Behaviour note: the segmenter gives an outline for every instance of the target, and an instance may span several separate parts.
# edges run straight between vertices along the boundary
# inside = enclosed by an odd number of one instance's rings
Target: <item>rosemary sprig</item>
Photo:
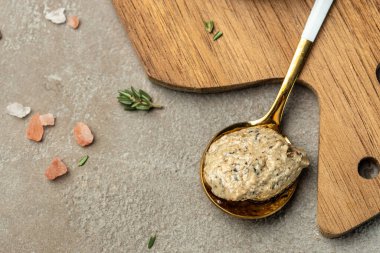
[[[152,97],[144,91],[140,89],[137,91],[132,85],[130,90],[126,89],[126,90],[119,91],[118,101],[126,108],[124,109],[130,111],[139,110],[148,111],[153,108],[162,108],[162,106],[160,105],[154,104],[152,100]]]
[[[205,30],[209,33],[212,33],[214,29],[214,21],[212,20],[208,20],[210,21],[204,21]]]

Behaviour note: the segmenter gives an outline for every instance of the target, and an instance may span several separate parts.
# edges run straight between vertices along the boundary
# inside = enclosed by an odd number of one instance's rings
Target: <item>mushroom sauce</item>
[[[272,129],[263,127],[250,127],[226,134],[211,144],[205,156],[204,165],[204,178],[214,194],[221,198],[232,201],[254,200],[261,201],[266,200],[280,193],[293,183],[299,175],[303,169],[310,164],[305,152],[294,147],[281,135]]]

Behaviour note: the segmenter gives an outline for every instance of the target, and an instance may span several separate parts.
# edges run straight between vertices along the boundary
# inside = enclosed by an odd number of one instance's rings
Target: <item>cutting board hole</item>
[[[380,84],[380,63],[377,67],[376,72],[377,79],[379,82]]]
[[[362,159],[359,163],[358,168],[358,172],[360,176],[366,179],[372,179],[378,176],[379,172],[379,163],[375,158],[371,157],[369,157]]]

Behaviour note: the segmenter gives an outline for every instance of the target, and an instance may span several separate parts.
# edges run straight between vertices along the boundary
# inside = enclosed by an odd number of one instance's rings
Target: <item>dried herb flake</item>
[[[86,155],[84,156],[79,160],[78,165],[80,167],[84,165],[87,161],[89,157],[90,156]]]
[[[219,31],[214,35],[213,40],[215,41],[219,39],[219,38],[223,36],[223,32]]]
[[[151,249],[152,248],[154,244],[156,239],[156,235],[152,236],[151,236],[148,242],[148,249]]]
[[[214,29],[214,21],[212,20],[208,20],[210,21],[204,21],[205,30],[209,33],[212,33]]]

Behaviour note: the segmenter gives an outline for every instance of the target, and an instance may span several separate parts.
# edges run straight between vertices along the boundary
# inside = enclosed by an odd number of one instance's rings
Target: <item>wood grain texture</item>
[[[313,3],[313,0],[195,0],[191,1],[179,0],[168,1],[160,0],[113,0],[116,9],[126,27],[128,34],[142,61],[148,76],[166,86],[176,89],[198,92],[212,92],[248,86],[271,79],[284,77]],[[380,0],[337,0],[332,9],[300,78],[316,92],[320,103],[320,132],[318,194],[318,224],[324,234],[332,237],[342,235],[380,213],[380,177],[370,180],[361,178],[358,173],[358,162],[365,157],[373,157],[380,161],[380,85],[376,78],[376,68],[380,62]],[[224,36],[216,42],[211,41],[213,36],[204,31],[203,20],[214,19],[217,30],[223,30]]]

